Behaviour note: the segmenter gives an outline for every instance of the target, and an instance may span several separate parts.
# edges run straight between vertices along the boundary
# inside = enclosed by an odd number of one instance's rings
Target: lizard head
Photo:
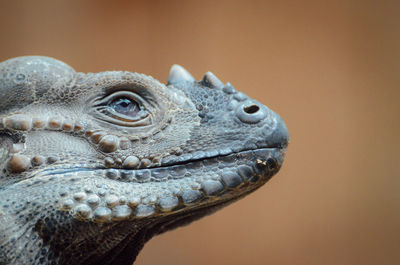
[[[84,74],[75,72],[70,66],[51,58],[30,56],[11,59],[0,64],[0,198],[2,203],[0,221],[9,223],[0,228],[0,246],[17,245],[15,252],[9,251],[5,258],[13,263],[23,251],[26,259],[56,261],[60,264],[122,264],[132,262],[145,242],[154,235],[190,222],[211,213],[257,189],[273,176],[281,167],[288,141],[288,134],[285,124],[278,115],[260,103],[235,90],[229,83],[224,84],[210,72],[206,73],[201,81],[197,81],[182,67],[175,65],[171,68],[167,86],[144,74],[116,71]],[[36,237],[28,243],[23,240],[24,236]]]

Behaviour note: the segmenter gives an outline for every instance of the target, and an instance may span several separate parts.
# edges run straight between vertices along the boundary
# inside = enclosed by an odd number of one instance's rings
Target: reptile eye
[[[117,91],[99,100],[95,106],[95,113],[98,118],[104,121],[115,124],[128,127],[132,127],[145,126],[151,124],[151,115],[147,107],[145,106],[149,106],[143,98],[139,95],[130,91]]]
[[[109,103],[109,105],[114,111],[123,115],[130,116],[128,117],[134,118],[140,111],[141,110],[139,104],[135,101],[129,98],[123,97],[115,99]]]

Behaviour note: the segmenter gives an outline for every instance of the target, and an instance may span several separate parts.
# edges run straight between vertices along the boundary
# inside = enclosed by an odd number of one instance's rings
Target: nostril
[[[268,109],[262,105],[257,102],[251,101],[247,101],[238,106],[236,110],[236,114],[239,119],[243,122],[251,124],[253,124],[257,123],[261,121],[266,117]]]
[[[246,106],[244,107],[244,111],[248,114],[253,114],[259,111],[260,107],[259,109],[259,106],[252,104],[254,105]]]

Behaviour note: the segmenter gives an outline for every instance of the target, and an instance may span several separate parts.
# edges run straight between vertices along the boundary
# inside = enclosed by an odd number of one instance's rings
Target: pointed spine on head
[[[182,66],[175,64],[171,67],[168,80],[168,85],[171,84],[172,84],[185,81],[188,82],[194,82],[195,80],[191,74],[185,69]]]
[[[204,76],[201,82],[203,85],[212,88],[218,88],[222,89],[224,86],[224,85],[213,73],[209,72],[207,72]]]

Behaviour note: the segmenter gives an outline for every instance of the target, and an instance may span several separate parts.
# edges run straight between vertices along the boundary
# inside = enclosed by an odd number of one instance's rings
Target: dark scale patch
[[[185,92],[189,94],[189,96],[199,111],[204,114],[210,113],[214,113],[225,108],[230,100],[230,97],[221,91],[222,90],[206,87],[201,85],[201,83],[196,83],[193,87],[187,88],[182,88]],[[179,84],[176,85],[179,87]]]
[[[25,79],[25,75],[20,73],[21,74],[17,74],[15,79],[17,83],[18,82],[23,82]]]

